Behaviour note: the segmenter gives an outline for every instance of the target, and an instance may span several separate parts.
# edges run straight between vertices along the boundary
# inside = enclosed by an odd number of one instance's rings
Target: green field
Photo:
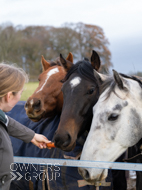
[[[19,100],[26,101],[29,97],[30,96],[31,96],[37,87],[38,86],[38,82],[30,82],[26,84],[25,84],[23,93],[22,94],[21,99]]]

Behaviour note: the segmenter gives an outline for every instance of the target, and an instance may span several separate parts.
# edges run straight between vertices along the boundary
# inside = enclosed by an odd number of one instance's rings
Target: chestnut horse
[[[66,72],[60,63],[60,60],[58,59],[54,62],[52,61],[48,62],[44,59],[43,55],[41,60],[43,72],[39,75],[38,80],[39,80],[39,84],[37,88],[33,94],[29,97],[25,105],[25,107],[26,113],[31,120],[35,122],[39,121],[43,118],[52,117],[61,112],[62,107],[63,103],[63,95],[61,91],[62,83],[61,81],[63,80],[66,74]],[[68,63],[69,62],[72,63],[73,61],[73,57],[72,53],[69,53],[66,59]]]

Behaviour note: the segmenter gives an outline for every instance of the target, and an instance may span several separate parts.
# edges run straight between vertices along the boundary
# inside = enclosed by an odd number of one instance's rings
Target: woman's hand
[[[42,149],[45,148],[47,148],[46,144],[52,142],[50,141],[43,135],[35,133],[35,134],[32,140],[31,141],[33,144]]]

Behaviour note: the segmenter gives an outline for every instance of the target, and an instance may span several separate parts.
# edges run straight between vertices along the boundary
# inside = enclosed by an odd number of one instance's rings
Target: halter
[[[142,157],[142,143],[139,148],[140,149],[140,153],[132,157],[127,159],[123,159],[124,162],[131,162],[135,163],[136,159],[141,159]]]

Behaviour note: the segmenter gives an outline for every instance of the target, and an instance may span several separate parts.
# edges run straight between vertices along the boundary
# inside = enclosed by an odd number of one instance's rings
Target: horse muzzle
[[[108,171],[107,169],[103,169],[89,168],[78,168],[78,171],[81,176],[87,181],[91,183],[93,183],[104,180],[107,176]]]
[[[42,105],[41,100],[40,100],[36,98],[31,98],[33,99],[28,99],[25,105],[25,108],[27,116],[33,121],[36,122],[40,120],[44,117],[45,113],[45,110],[42,109]]]
[[[55,131],[54,139],[53,140],[55,144],[56,147],[62,149],[60,150],[67,151],[68,152],[73,150],[76,145],[76,141],[72,141],[71,135],[69,133],[63,134],[64,133],[59,134],[56,132]]]

